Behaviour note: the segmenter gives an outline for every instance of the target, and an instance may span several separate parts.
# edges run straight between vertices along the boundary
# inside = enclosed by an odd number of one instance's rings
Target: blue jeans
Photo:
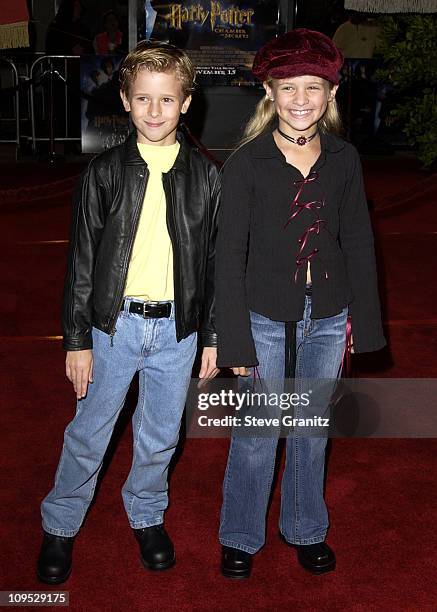
[[[223,486],[223,501],[219,536],[221,544],[255,554],[265,543],[266,514],[274,471],[278,438],[275,434],[268,437],[251,437],[239,435],[234,432],[231,439],[228,461]],[[310,544],[324,541],[328,525],[328,515],[323,496],[323,489],[326,437],[303,437],[289,434],[286,440],[286,463],[282,478],[281,495],[280,530],[287,541],[294,544]],[[346,336],[347,307],[337,316],[321,319],[311,319],[311,296],[306,296],[303,319],[296,324],[296,369],[295,392],[302,393],[305,389],[305,382],[301,379],[333,379],[332,390],[340,371]],[[252,311],[251,316],[251,326],[258,358],[261,381],[267,381],[269,392],[283,392],[285,348],[285,326],[283,322],[273,321]],[[326,416],[327,405],[311,406],[311,415]]]
[[[76,414],[65,430],[63,449],[56,474],[54,487],[43,501],[41,507],[44,530],[55,535],[73,536],[78,532],[92,499],[104,455],[133,377],[139,371],[139,398],[133,418],[133,460],[131,469],[122,491],[124,505],[131,528],[143,528],[163,523],[163,512],[168,506],[167,483],[168,467],[178,441],[179,429],[197,346],[197,334],[192,334],[177,344],[173,306],[170,318],[147,319],[128,311],[129,297],[123,310],[118,316],[114,339],[97,329],[93,329],[94,382],[89,385],[86,398],[78,401]]]

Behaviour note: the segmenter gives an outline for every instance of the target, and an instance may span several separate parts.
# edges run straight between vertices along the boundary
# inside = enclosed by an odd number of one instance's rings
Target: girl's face
[[[329,82],[322,78],[310,75],[279,79],[274,79],[270,82],[265,82],[264,87],[269,98],[273,99],[279,120],[279,128],[293,135],[300,136],[312,133],[315,126],[325,113],[328,102],[333,99],[337,90],[337,85],[331,86]]]

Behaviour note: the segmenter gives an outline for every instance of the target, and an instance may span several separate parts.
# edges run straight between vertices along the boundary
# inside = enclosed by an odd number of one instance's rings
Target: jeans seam
[[[56,493],[58,482],[59,484],[59,477],[62,467],[63,462],[65,457],[65,436],[67,435],[68,427],[70,426],[67,426],[64,433],[64,439],[61,451],[61,454],[58,467],[57,468],[54,481],[54,489],[55,493]]]
[[[90,493],[86,501],[89,502],[86,508],[82,510],[81,525],[83,521],[89,506],[94,496],[97,481],[99,473],[102,463],[101,463],[99,467],[96,471],[92,479],[92,481]]]
[[[269,477],[266,481],[265,501],[266,507],[267,509],[268,501],[269,497],[270,497],[273,478],[275,465],[276,461],[277,447],[277,443],[273,451],[272,449],[271,458],[271,465]]]
[[[225,474],[223,489],[223,502],[222,517],[227,517],[227,495],[228,487],[230,479],[230,472],[231,460],[233,452],[233,443],[234,439],[232,435],[228,454],[228,459]],[[222,520],[222,526],[225,522],[225,520]]]
[[[144,322],[144,333],[143,344],[141,350],[141,355],[146,356],[148,355],[149,340],[150,330],[150,319],[145,319]]]
[[[79,527],[79,530],[83,522],[92,500],[94,496],[96,486],[98,477],[103,463],[103,458],[99,466],[96,471],[92,479],[90,494],[88,496],[86,500],[86,508],[84,504],[83,505]],[[125,397],[117,409],[116,413],[116,417],[114,423],[116,423],[118,419],[120,412],[123,407],[125,402]]]
[[[295,508],[294,509],[295,513],[294,528],[295,534],[297,534],[300,520],[299,505],[299,475],[298,446],[299,438],[295,437],[293,441],[294,445],[294,455],[295,459],[294,464],[294,472],[295,504]]]
[[[133,446],[133,452],[132,461],[134,462],[135,455],[137,448],[139,444],[140,432],[143,420],[145,403],[145,398],[146,394],[145,390],[146,384],[146,377],[144,377],[144,381],[143,385],[141,385],[139,393],[139,399],[141,399],[141,410],[140,417],[136,433],[135,434],[135,442]],[[132,516],[133,502],[134,504],[135,497],[132,495],[129,506],[129,511],[128,515],[130,521]]]
[[[149,353],[150,353],[154,352],[160,348],[156,349],[157,340],[157,336],[158,338],[161,333],[162,336],[163,331],[161,328],[163,327],[162,323],[164,319],[156,319],[152,327],[152,331],[150,341]]]
[[[299,437],[295,435],[293,439],[294,453],[294,497],[295,495],[294,504],[294,534],[297,535],[300,521],[299,496]],[[305,339],[303,339],[296,356],[296,375],[297,380],[302,379],[301,361],[303,352],[305,347]],[[299,408],[297,405],[295,413],[298,417]]]

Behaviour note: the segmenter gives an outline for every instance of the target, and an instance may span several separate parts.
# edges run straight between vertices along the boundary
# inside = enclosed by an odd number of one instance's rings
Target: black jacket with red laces
[[[312,289],[312,318],[317,319],[337,315],[348,304],[351,317],[355,352],[375,351],[385,346],[378,293],[373,236],[364,189],[361,165],[358,153],[352,145],[334,135],[321,133],[321,154],[305,179],[295,167],[287,163],[269,130],[236,151],[226,163],[223,171],[221,208],[217,241],[216,290],[218,345],[218,366],[252,366],[258,364],[250,326],[250,310],[274,320],[283,321],[300,321],[304,310],[307,263],[311,265]]]

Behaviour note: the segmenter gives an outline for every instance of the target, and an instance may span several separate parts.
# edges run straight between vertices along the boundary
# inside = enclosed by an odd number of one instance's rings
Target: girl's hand
[[[233,367],[232,369],[233,373],[237,376],[242,376],[246,377],[250,375],[248,368],[244,367]]]

